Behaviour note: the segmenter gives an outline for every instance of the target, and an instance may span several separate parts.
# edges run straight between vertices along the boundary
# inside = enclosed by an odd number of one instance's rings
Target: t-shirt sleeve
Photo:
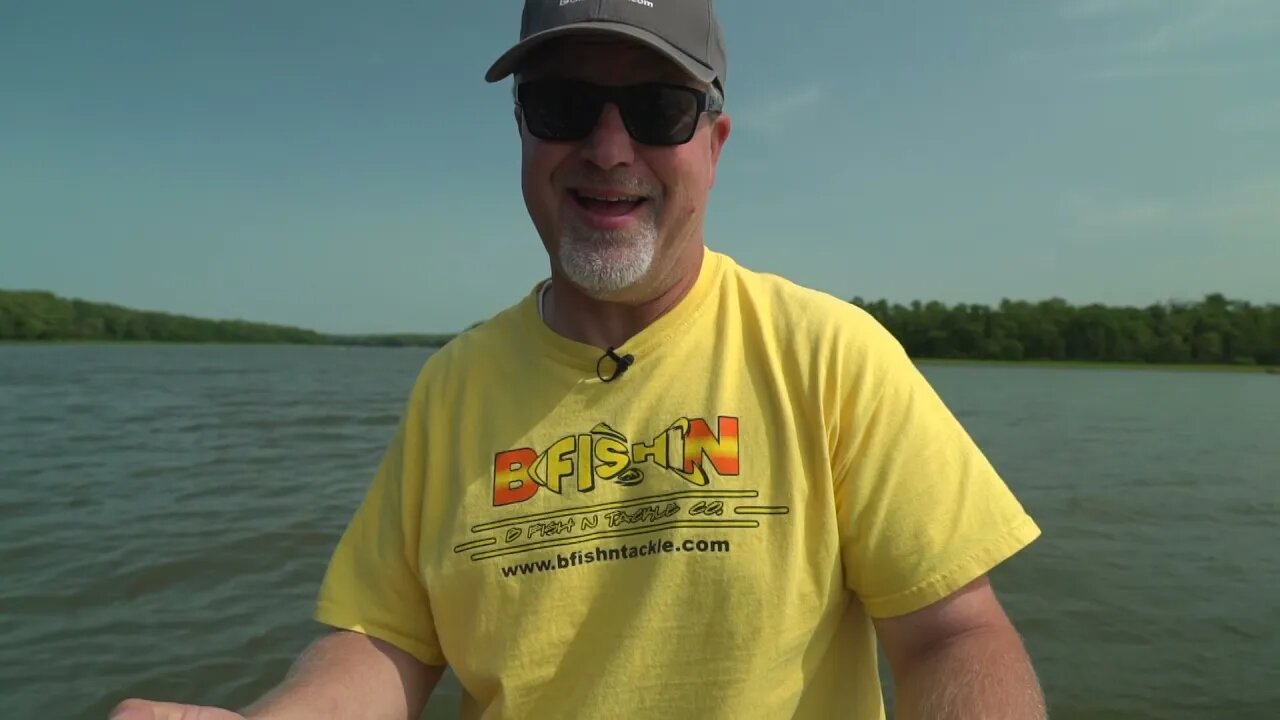
[[[322,581],[314,616],[317,621],[336,628],[359,632],[388,642],[430,665],[445,665],[418,560],[425,466],[421,415],[416,403],[411,402],[384,455],[363,499],[338,542]]]
[[[991,570],[1040,536],[1038,527],[980,449],[892,336],[877,324],[854,382],[845,388],[835,483],[842,557],[847,584],[873,618],[910,613],[942,599]]]

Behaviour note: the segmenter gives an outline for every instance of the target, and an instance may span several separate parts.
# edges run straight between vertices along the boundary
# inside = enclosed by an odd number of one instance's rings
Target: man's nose
[[[585,151],[586,159],[603,169],[610,169],[619,165],[626,165],[633,162],[635,151],[633,141],[626,128],[618,108],[612,103],[606,103],[602,110],[594,130],[585,141]]]

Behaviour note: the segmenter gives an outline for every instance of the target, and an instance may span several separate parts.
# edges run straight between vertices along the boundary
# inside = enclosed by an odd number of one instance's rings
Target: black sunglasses
[[[526,126],[532,135],[542,140],[560,142],[580,141],[588,136],[595,128],[605,104],[610,101],[617,106],[630,136],[638,143],[657,146],[680,145],[691,141],[703,112],[718,112],[721,108],[707,93],[685,86],[661,83],[646,83],[620,87],[601,86],[578,80],[551,78],[523,82],[516,87],[516,99]]]

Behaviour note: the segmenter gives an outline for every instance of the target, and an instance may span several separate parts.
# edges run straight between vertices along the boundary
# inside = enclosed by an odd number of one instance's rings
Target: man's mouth
[[[623,217],[629,215],[641,206],[648,199],[642,196],[625,194],[609,191],[580,190],[571,189],[568,194],[580,208],[592,215],[604,217]]]

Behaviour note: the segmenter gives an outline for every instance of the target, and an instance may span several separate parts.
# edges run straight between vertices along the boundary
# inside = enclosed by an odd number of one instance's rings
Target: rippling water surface
[[[103,718],[118,698],[135,695],[231,706],[243,705],[271,686],[317,630],[307,617],[328,555],[364,489],[428,350],[413,349],[65,345],[0,347],[0,718]],[[996,573],[997,586],[1028,641],[1057,719],[1280,718],[1280,391],[1280,377],[1258,375],[926,365],[926,373],[1009,480],[1046,532],[1030,551]],[[449,680],[428,709],[428,717],[451,717],[459,690]]]

